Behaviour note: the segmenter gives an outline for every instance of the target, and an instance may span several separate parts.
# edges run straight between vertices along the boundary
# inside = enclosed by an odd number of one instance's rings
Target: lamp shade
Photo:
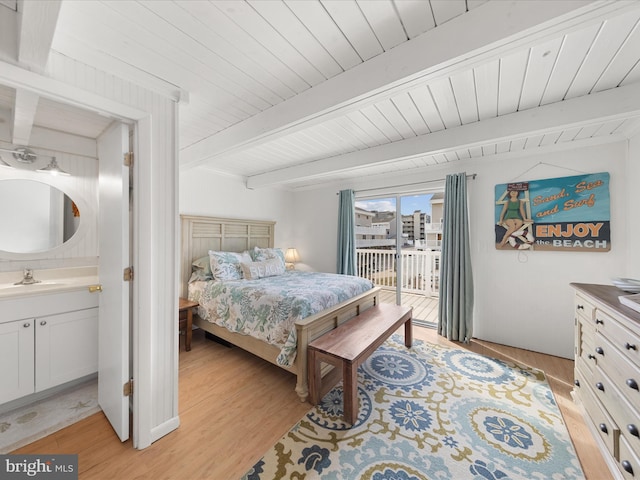
[[[290,263],[295,263],[299,261],[299,256],[297,251],[296,248],[288,248],[285,253],[285,262]]]
[[[48,173],[52,175],[56,175],[69,176],[69,173],[61,169],[57,163],[56,158],[53,156],[51,162],[45,167],[39,169],[36,171],[44,173]]]

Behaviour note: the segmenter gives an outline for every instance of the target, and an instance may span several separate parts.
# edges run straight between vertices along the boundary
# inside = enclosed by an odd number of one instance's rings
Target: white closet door
[[[115,122],[98,138],[99,178],[99,274],[102,290],[99,306],[99,404],[122,442],[129,438],[129,398],[123,394],[123,386],[129,379],[130,307],[130,282],[124,281],[123,275],[124,269],[130,266],[129,223],[129,168],[124,165],[124,155],[128,150],[128,126]]]

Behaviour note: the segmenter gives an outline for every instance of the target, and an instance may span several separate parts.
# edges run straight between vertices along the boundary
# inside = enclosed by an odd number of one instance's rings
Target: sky
[[[430,199],[433,194],[424,194],[418,195],[401,196],[401,214],[405,215],[413,213],[416,210],[426,213],[431,214],[431,208]],[[390,198],[384,198],[364,200],[356,200],[356,206],[369,211],[396,211],[395,197]]]

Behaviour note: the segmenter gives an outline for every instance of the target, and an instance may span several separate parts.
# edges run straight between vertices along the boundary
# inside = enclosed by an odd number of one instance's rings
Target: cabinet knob
[[[633,424],[630,424],[626,426],[628,431],[631,435],[638,437],[640,436],[640,434],[637,427]]]
[[[630,462],[626,460],[625,460],[621,462],[621,464],[624,470],[630,474],[633,475],[633,469]]]
[[[597,389],[603,392],[605,391],[604,385],[600,382],[597,382],[595,385]]]
[[[633,379],[627,379],[626,382],[627,386],[635,390],[639,390],[639,388],[637,382]]]
[[[587,358],[592,360],[596,358],[595,355],[591,354],[588,354]]]
[[[599,423],[599,428],[603,433],[608,434],[608,429],[606,425],[607,424],[602,423],[600,425]]]
[[[578,387],[580,387],[580,382],[577,378],[575,381],[574,379],[574,385]]]
[[[28,328],[30,327],[30,323],[24,323],[23,326],[24,328]]]
[[[44,326],[48,323],[44,320],[42,320],[40,323],[41,326]]]
[[[584,310],[584,306],[582,305],[577,305],[577,310]]]
[[[631,344],[627,342],[626,344],[625,342],[625,348],[628,350],[634,350],[634,352],[637,348],[635,344]]]
[[[595,322],[596,324],[600,324],[604,325],[604,321],[597,318],[596,318]]]
[[[604,351],[602,347],[596,347],[595,349],[596,353],[598,353],[600,355],[604,355]]]

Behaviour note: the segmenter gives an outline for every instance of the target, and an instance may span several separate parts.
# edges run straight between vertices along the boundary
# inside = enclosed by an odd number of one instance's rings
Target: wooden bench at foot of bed
[[[345,421],[353,425],[358,415],[357,380],[357,368],[404,323],[405,329],[405,346],[412,347],[412,307],[382,303],[374,306],[310,343],[308,347],[309,380],[311,403],[317,404],[325,393],[339,378],[339,373],[342,372],[343,382],[343,408]],[[322,378],[321,365],[322,361],[337,367],[326,379],[324,390],[322,386]]]

